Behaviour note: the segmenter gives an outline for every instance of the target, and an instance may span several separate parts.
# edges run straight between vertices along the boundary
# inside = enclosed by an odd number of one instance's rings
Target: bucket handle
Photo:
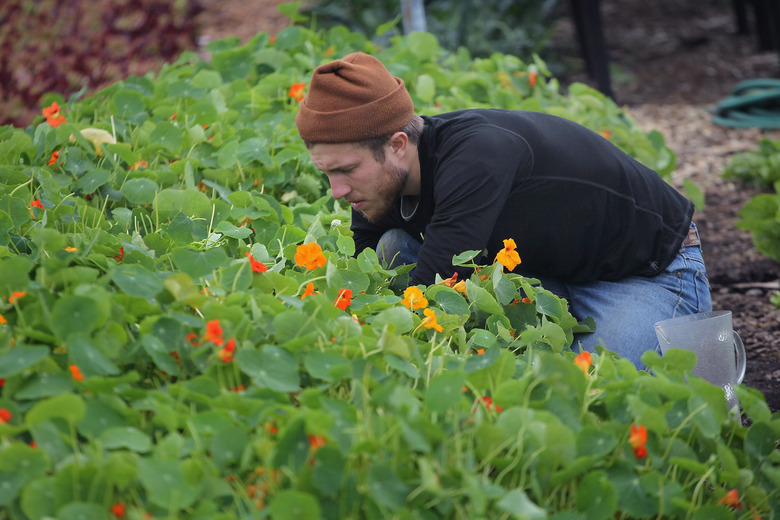
[[[742,339],[736,331],[733,331],[736,356],[736,362],[737,384],[741,384],[744,378],[746,371],[746,351]]]

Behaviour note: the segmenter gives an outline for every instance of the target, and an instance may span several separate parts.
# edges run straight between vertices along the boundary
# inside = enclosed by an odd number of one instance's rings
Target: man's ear
[[[388,143],[389,146],[392,153],[397,156],[400,157],[404,155],[408,147],[408,136],[403,132],[399,131],[392,135]]]

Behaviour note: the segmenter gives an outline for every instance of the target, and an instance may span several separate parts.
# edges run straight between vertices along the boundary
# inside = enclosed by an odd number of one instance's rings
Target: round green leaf
[[[152,446],[152,442],[148,435],[132,427],[121,426],[106,429],[100,436],[100,440],[103,446],[108,449],[125,449],[139,453],[146,453],[150,451]]]
[[[131,119],[145,112],[145,107],[143,97],[141,93],[132,89],[123,89],[116,92],[113,96],[111,102],[112,108],[112,112],[119,117]]]
[[[195,190],[186,190],[167,188],[160,191],[157,197],[157,209],[161,220],[170,221],[177,213],[182,213],[186,216],[204,219],[211,219],[212,205],[208,197],[202,192]]]
[[[197,251],[186,248],[177,248],[172,251],[171,256],[175,266],[180,270],[193,278],[199,278],[210,274],[228,261],[228,256],[222,249],[218,248],[205,251]]]
[[[157,124],[154,130],[150,133],[149,138],[151,142],[160,144],[169,151],[174,153],[180,151],[182,144],[182,132],[169,122],[167,121],[162,121]]]
[[[71,295],[65,295],[54,303],[51,320],[51,327],[60,340],[64,340],[72,331],[77,331],[89,334],[98,327],[101,316],[100,310],[96,301],[91,298],[85,296]]]
[[[153,180],[146,178],[134,178],[125,182],[121,189],[122,196],[128,201],[133,204],[141,205],[152,204],[156,194],[159,190],[159,186]]]
[[[0,377],[6,378],[11,376],[34,364],[49,355],[49,348],[41,346],[30,346],[20,345],[0,354]]]
[[[192,505],[200,497],[202,486],[191,484],[183,473],[179,462],[174,460],[163,460],[140,458],[138,462],[138,476],[141,483],[147,492],[147,496],[151,503],[166,510],[177,510]]]
[[[241,349],[236,356],[236,361],[240,369],[250,377],[257,386],[281,392],[292,392],[300,390],[300,386],[297,360],[290,352],[274,346],[266,345],[260,351]]]
[[[126,264],[122,263],[115,267],[111,271],[111,278],[118,287],[125,293],[131,296],[140,297],[149,300],[153,300],[162,288],[161,280],[156,275],[141,264]]]
[[[107,183],[110,177],[110,172],[100,169],[93,169],[84,174],[72,187],[73,191],[80,192],[86,194],[94,193],[98,188]]]
[[[61,418],[73,426],[80,421],[84,416],[86,412],[86,407],[82,398],[73,394],[63,394],[38,402],[30,410],[25,417],[25,421],[28,426],[37,426],[52,418]]]
[[[424,398],[426,404],[433,412],[443,413],[452,408],[459,406],[463,394],[462,388],[466,380],[466,376],[462,371],[452,370],[440,374],[433,378],[428,388]]]
[[[269,508],[272,520],[298,520],[302,519],[313,520],[318,520],[321,516],[321,511],[318,502],[315,497],[305,492],[290,490],[283,490],[273,495],[273,499],[270,503]]]

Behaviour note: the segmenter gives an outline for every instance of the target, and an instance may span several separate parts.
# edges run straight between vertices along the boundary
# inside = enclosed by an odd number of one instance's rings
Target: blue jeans
[[[656,322],[678,316],[711,311],[712,305],[709,284],[700,246],[681,247],[673,262],[661,273],[652,277],[632,276],[616,281],[596,281],[583,284],[570,284],[538,276],[544,288],[567,300],[571,314],[579,320],[592,316],[597,324],[597,332],[576,335],[573,350],[584,350],[595,352],[595,346],[599,344],[629,360],[640,370],[647,369],[640,359],[645,351],[652,350],[661,351],[653,328]],[[415,263],[419,254],[420,244],[401,229],[387,231],[381,240],[377,250],[383,249],[386,259],[397,259],[394,264]]]

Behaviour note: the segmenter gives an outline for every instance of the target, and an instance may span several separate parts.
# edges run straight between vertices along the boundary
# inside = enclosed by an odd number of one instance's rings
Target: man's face
[[[316,167],[327,175],[331,186],[332,196],[336,199],[342,199],[350,203],[353,209],[360,211],[369,221],[375,221],[386,215],[403,194],[410,172],[398,165],[388,147],[385,160],[382,164],[376,160],[368,148],[348,143],[338,144],[315,144],[309,150],[311,158]]]

